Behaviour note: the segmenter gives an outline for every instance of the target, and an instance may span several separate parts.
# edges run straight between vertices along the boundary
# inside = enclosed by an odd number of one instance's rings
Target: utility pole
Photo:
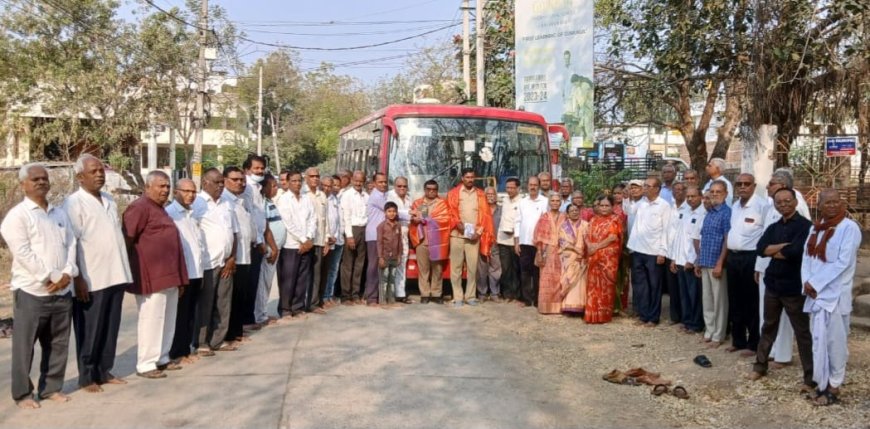
[[[486,0],[476,0],[476,75],[477,97],[477,106],[485,106],[485,102],[484,73],[485,69],[484,62],[484,37],[483,32],[484,22],[484,7]]]
[[[198,92],[196,102],[196,119],[194,125],[194,152],[192,158],[192,179],[199,188],[200,182],[202,170],[202,156],[203,134],[205,115],[205,111],[204,100],[207,82],[207,77],[208,73],[205,53],[208,32],[206,31],[208,24],[208,0],[201,0],[201,7],[199,21],[198,25],[200,38],[200,47],[198,61],[198,69],[199,73],[197,85]]]
[[[463,60],[462,64],[463,70],[464,92],[466,100],[470,100],[471,94],[471,82],[470,59],[470,30],[469,26],[470,0],[462,0],[462,13],[463,17],[462,26],[462,32],[463,44],[462,48]]]
[[[263,118],[262,114],[263,102],[263,70],[262,65],[259,69],[259,78],[258,101],[258,120],[257,143],[257,154],[261,156],[262,154],[262,130]]]

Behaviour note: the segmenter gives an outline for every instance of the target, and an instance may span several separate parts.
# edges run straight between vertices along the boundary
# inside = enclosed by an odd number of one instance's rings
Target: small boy
[[[401,237],[401,228],[397,218],[398,212],[397,204],[393,202],[387,202],[384,207],[385,219],[377,228],[377,240],[378,262],[380,270],[379,299],[379,304],[385,307],[395,303],[395,273],[397,265],[403,251],[403,245]]]

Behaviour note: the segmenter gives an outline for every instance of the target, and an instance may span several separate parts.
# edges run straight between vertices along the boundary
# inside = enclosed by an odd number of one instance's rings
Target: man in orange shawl
[[[494,238],[494,231],[491,212],[488,208],[488,204],[484,193],[481,189],[474,187],[475,171],[471,168],[463,168],[462,173],[462,182],[449,192],[447,196],[447,203],[450,216],[450,223],[452,230],[450,234],[450,247],[451,281],[453,292],[454,307],[462,307],[464,301],[473,306],[479,305],[476,296],[476,282],[478,261],[480,257],[489,258],[491,246]],[[467,275],[466,291],[463,295],[462,282],[463,261],[466,265]]]
[[[419,270],[418,280],[421,296],[421,304],[426,304],[433,300],[440,303],[442,291],[442,279],[444,268],[444,263],[449,255],[450,218],[446,202],[438,196],[438,183],[434,180],[429,180],[424,185],[424,197],[413,202],[410,212],[411,216],[409,234],[411,245],[415,250],[417,265]]]

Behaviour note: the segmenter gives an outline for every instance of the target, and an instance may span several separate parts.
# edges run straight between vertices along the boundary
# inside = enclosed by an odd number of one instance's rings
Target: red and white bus
[[[376,170],[386,173],[391,184],[400,175],[409,179],[409,194],[414,199],[422,196],[424,182],[430,179],[436,180],[443,194],[460,182],[460,171],[467,166],[475,169],[481,186],[494,186],[503,193],[506,179],[517,176],[523,184],[530,175],[551,170],[551,164],[558,163],[558,151],[550,152],[549,132],[567,134],[563,126],[548,124],[542,116],[534,113],[505,109],[457,105],[413,104],[388,106],[340,130],[340,141],[337,156],[337,169],[364,170],[369,178]]]
[[[461,169],[468,167],[474,168],[480,186],[495,186],[498,192],[504,192],[506,179],[517,176],[523,184],[531,176],[552,169],[558,162],[558,150],[551,150],[550,133],[557,133],[567,140],[567,132],[562,125],[549,125],[541,115],[529,112],[505,109],[457,105],[414,104],[388,106],[340,130],[340,141],[337,156],[337,169],[363,170],[367,177],[378,171],[386,173],[390,184],[401,175],[409,180],[409,193],[413,200],[422,197],[424,183],[430,179],[437,180],[442,195],[459,183]],[[417,279],[416,261],[413,250],[408,260],[407,279]],[[449,268],[445,268],[444,278],[449,278]]]

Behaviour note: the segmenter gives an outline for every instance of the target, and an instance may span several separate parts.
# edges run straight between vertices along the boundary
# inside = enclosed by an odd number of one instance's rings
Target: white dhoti
[[[277,259],[275,264],[271,264],[267,262],[268,253],[262,260],[259,279],[257,288],[254,313],[255,322],[259,324],[264,323],[268,320],[268,314],[267,307],[273,284],[277,282]]]
[[[402,230],[402,234],[403,252],[399,261],[395,274],[395,294],[396,298],[403,298],[407,297],[405,288],[406,284],[406,273],[409,251],[407,228],[403,227]]]
[[[142,373],[157,369],[157,365],[164,365],[170,362],[169,353],[174,335],[179,293],[178,287],[174,287],[147,295],[135,295],[138,309],[138,318],[137,333],[138,339],[136,371]]]
[[[811,322],[813,345],[813,379],[818,385],[819,391],[824,391],[829,386],[837,388],[843,384],[848,356],[847,340],[849,327],[849,314],[844,315],[837,312],[828,312],[814,305]]]
[[[772,346],[770,355],[775,362],[784,363],[791,362],[793,357],[793,344],[794,332],[789,319],[783,309],[780,319],[776,340]],[[760,313],[759,311],[760,330],[764,323],[764,306],[765,284],[763,278],[763,272],[759,277],[759,286],[760,297],[759,301]]]

